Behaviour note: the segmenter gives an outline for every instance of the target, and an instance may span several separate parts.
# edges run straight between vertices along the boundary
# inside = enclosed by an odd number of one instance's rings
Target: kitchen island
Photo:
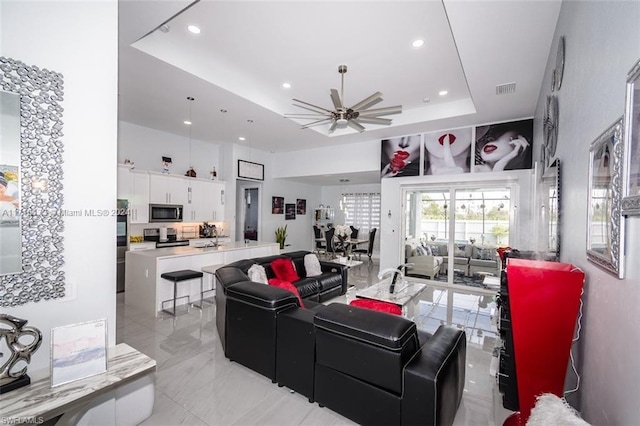
[[[279,247],[278,243],[252,241],[247,243],[241,242],[228,242],[216,247],[208,247],[200,248],[183,246],[150,250],[130,251],[126,252],[125,293],[125,305],[133,306],[150,315],[155,316],[162,310],[162,301],[173,300],[173,283],[160,277],[162,273],[188,269],[200,272],[204,266],[228,264],[238,260],[279,254]],[[199,303],[200,299],[200,281],[197,279],[180,283],[178,287],[178,296],[177,305],[188,303],[185,296],[189,296],[191,302]],[[211,274],[205,274],[204,290],[211,289],[211,284],[206,278]]]

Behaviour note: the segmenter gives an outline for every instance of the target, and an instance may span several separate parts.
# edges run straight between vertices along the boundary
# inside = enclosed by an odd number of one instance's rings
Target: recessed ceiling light
[[[237,138],[241,141],[243,141],[247,138],[241,136],[242,137]]]
[[[438,93],[440,96],[444,96],[448,94],[448,91],[446,90],[442,90]]]
[[[184,123],[186,125],[191,125],[192,123],[191,121],[185,120]]]
[[[201,31],[200,28],[194,25],[189,25],[187,28],[189,31],[195,34],[200,34]]]
[[[286,82],[282,84],[282,87],[286,89],[287,89],[291,88],[291,84],[287,82]]]
[[[424,40],[422,39],[417,39],[412,42],[412,47],[417,48],[422,47],[424,44]]]

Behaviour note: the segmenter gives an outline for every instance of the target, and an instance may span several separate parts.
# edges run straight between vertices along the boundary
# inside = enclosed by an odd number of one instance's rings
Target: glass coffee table
[[[420,294],[426,289],[428,285],[420,282],[418,278],[406,277],[402,283],[396,283],[393,294],[389,292],[390,284],[390,280],[384,280],[364,289],[359,290],[355,293],[357,298],[363,298],[386,302],[395,304],[401,307],[403,316],[409,319],[413,320],[419,300]]]

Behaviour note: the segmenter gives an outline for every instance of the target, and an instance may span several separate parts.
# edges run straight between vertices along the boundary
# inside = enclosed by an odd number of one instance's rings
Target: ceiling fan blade
[[[330,117],[330,115],[329,114],[317,112],[318,113],[284,113],[285,117],[292,118],[298,117],[303,118],[324,117]]]
[[[331,93],[331,95],[330,96],[335,108],[339,110],[343,108],[343,105],[337,90],[335,89],[330,89]]]
[[[365,131],[365,128],[361,125],[354,119],[350,119],[352,120],[348,120],[347,124],[350,128],[351,127],[361,133]]]
[[[328,128],[328,133],[330,134],[334,132],[337,126],[337,120],[334,120],[331,125],[329,129]]]
[[[359,116],[358,121],[362,123],[377,124],[384,125],[388,125],[392,124],[392,120],[390,119],[374,117],[365,117]]]
[[[325,118],[327,119],[323,119],[312,122],[302,126],[302,129],[304,129],[315,126],[325,124],[331,121],[333,119],[331,118]]]
[[[297,102],[308,106],[316,109],[317,110],[325,111],[326,112],[331,113],[333,112],[329,110],[312,104],[296,99],[293,99],[294,102]],[[308,109],[310,108],[304,107],[306,106],[298,105],[295,104],[293,105],[301,108]]]
[[[388,107],[362,111],[358,112],[360,117],[370,117],[374,116],[385,115],[398,114],[402,112],[402,108],[401,104],[396,106]]]
[[[352,110],[357,111],[366,109],[382,101],[382,92],[377,92],[362,100],[356,104],[351,107]]]

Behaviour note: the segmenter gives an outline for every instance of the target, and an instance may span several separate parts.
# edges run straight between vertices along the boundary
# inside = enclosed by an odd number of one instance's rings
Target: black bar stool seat
[[[200,282],[201,290],[202,288],[202,281],[203,273],[198,271],[190,270],[180,270],[178,271],[166,272],[161,274],[161,278],[166,279],[173,282],[174,290],[173,295],[173,299],[166,300],[161,303],[163,307],[165,302],[172,301],[173,305],[172,311],[162,308],[162,312],[163,311],[172,315],[175,316],[176,305],[177,295],[177,286],[179,282],[200,278]],[[180,298],[187,297],[189,303],[190,301],[189,295],[185,296],[181,296]],[[196,307],[201,308],[201,305]]]

